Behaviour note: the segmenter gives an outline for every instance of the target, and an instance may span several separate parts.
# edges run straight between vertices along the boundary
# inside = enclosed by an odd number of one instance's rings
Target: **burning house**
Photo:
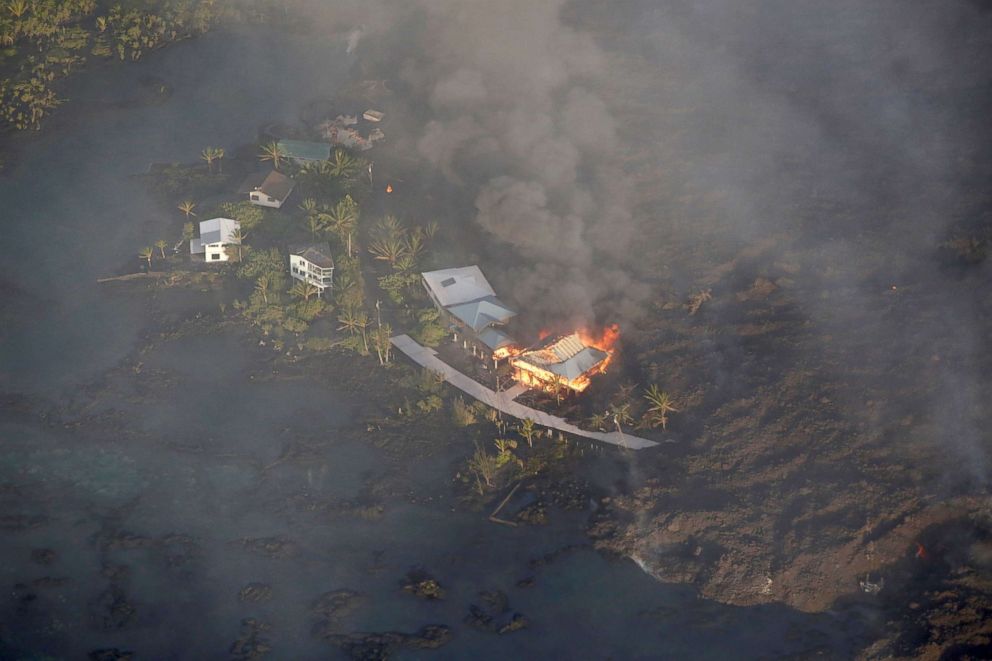
[[[422,273],[422,280],[426,290],[449,327],[459,330],[469,339],[498,358],[508,355],[515,342],[501,327],[517,314],[499,300],[478,266],[469,266]]]
[[[589,386],[591,377],[605,371],[613,356],[613,344],[618,336],[618,327],[610,326],[598,339],[583,332],[547,337],[533,347],[511,356],[510,363],[514,371],[514,379],[527,386],[548,390],[567,388],[580,393]]]

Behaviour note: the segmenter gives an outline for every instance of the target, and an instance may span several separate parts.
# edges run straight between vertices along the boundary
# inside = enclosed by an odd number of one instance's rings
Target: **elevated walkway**
[[[518,403],[513,400],[524,391],[523,386],[516,386],[505,392],[496,392],[486,387],[442,361],[432,349],[423,346],[405,334],[392,337],[391,342],[397,349],[422,366],[443,375],[447,382],[471,396],[487,405],[519,419],[530,419],[540,426],[634,450],[638,450],[658,445],[655,441],[617,432],[600,432],[583,430],[561,418]]]

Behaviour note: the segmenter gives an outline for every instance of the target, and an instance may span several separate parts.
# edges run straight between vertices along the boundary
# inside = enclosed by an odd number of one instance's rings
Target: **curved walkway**
[[[486,404],[518,419],[531,419],[538,425],[559,430],[570,434],[604,442],[624,448],[638,450],[658,445],[655,441],[617,432],[608,433],[583,430],[563,419],[513,401],[523,390],[518,385],[505,392],[495,392],[455,369],[437,357],[435,351],[421,345],[404,333],[391,338],[391,343],[399,350],[422,366],[444,375],[446,381],[460,390]]]

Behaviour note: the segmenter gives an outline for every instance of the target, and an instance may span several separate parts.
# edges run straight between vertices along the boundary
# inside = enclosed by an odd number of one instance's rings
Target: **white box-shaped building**
[[[230,261],[231,256],[226,248],[240,244],[240,224],[237,220],[226,218],[215,218],[199,222],[200,238],[190,239],[190,251],[192,255],[203,254],[207,263]]]

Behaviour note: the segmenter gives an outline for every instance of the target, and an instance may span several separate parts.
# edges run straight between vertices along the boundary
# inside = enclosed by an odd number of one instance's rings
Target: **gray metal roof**
[[[238,243],[234,238],[234,233],[240,228],[240,224],[237,220],[226,218],[216,218],[203,221],[199,224],[200,234],[200,240],[203,245],[219,243],[229,244]]]
[[[290,253],[300,257],[320,268],[334,268],[334,263],[331,254],[330,248],[327,242],[311,244],[290,248]]]
[[[575,333],[566,336],[547,340],[536,347],[521,354],[515,358],[541,368],[570,380],[574,379],[593,368],[607,358],[609,354],[604,351],[585,345]]]
[[[446,307],[466,303],[495,295],[494,291],[477,265],[467,267],[453,268],[421,273],[425,283],[442,307]]]

